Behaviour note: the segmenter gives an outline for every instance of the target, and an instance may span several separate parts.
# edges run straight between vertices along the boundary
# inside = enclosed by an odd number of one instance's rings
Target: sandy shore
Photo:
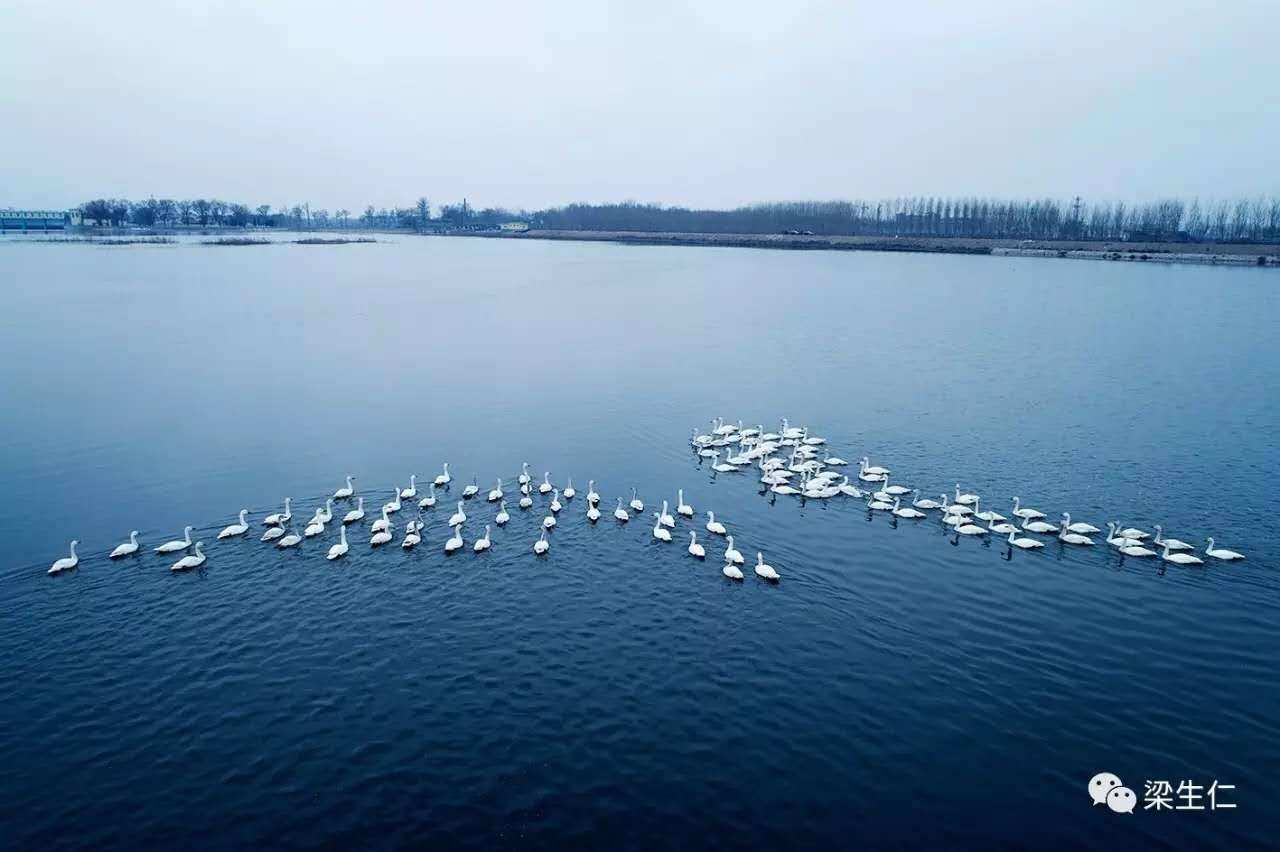
[[[655,232],[531,230],[516,234],[481,232],[464,235],[508,239],[532,239],[616,242],[645,245],[708,246],[803,250],[847,250],[920,252],[1052,257],[1143,262],[1190,263],[1280,267],[1280,245],[1234,244],[1150,243],[1067,241],[1033,241],[966,238],[884,237],[765,234],[716,234]]]

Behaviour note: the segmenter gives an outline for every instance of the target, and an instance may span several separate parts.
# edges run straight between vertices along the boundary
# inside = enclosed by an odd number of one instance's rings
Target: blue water
[[[0,782],[0,836],[12,847],[121,849],[361,846],[691,848],[852,846],[1089,848],[1266,846],[1280,829],[1280,688],[1277,684],[1280,427],[1279,278],[1265,270],[1017,259],[404,238],[376,245],[219,248],[191,244],[117,247],[0,243],[0,479],[8,497],[0,521],[0,718],[6,769]],[[869,456],[933,497],[958,483],[1007,515],[1011,499],[1102,526],[1109,519],[1246,552],[1248,561],[1189,569],[1054,543],[1032,553],[946,535],[937,519],[895,523],[851,500],[768,499],[752,475],[716,475],[688,449],[689,430],[718,415],[775,428],[783,415],[827,438],[841,457]],[[337,527],[290,553],[259,543],[261,516],[292,495],[299,522],[351,472],[372,515],[413,472],[424,487],[447,460],[455,477],[415,551],[367,548],[367,523],[342,563],[323,560]],[[704,564],[688,558],[685,520],[669,546],[650,538],[651,517],[619,527],[610,511],[635,486],[651,511],[681,488],[699,513],[713,508],[751,560],[759,549],[783,576],[779,585],[723,579],[716,540]],[[1116,814],[1090,805],[1086,781],[1105,769],[1142,794],[1146,779],[1234,784],[1234,810]],[[514,518],[481,557],[469,551],[493,508],[470,502],[466,551],[446,558],[444,517],[474,473],[485,491],[503,475]],[[530,552],[544,509],[516,510],[513,479],[523,461],[577,487],[541,561]],[[169,555],[108,562],[104,555],[136,527],[145,546],[178,537],[186,523],[208,544],[205,570],[172,576]],[[243,505],[254,520],[247,540],[213,541]],[[78,571],[45,576],[73,536],[82,542]],[[592,477],[604,498],[602,522],[588,526],[582,493]]]

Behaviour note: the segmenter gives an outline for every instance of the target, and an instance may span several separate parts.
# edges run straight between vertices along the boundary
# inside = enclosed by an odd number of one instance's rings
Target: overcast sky
[[[0,3],[0,206],[70,206],[92,196],[207,196],[272,206],[305,202],[330,209],[407,204],[416,198],[533,207],[569,202],[629,199],[726,207],[758,200],[864,198],[919,194],[1044,195],[1145,199],[1163,195],[1215,197],[1280,193],[1280,9],[1276,0],[1003,2],[825,2],[724,0],[607,2],[419,2],[262,0],[244,3],[8,0]]]

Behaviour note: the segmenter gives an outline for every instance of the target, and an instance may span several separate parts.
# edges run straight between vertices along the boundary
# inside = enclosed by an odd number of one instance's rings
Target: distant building
[[[63,230],[71,223],[71,214],[66,211],[0,209],[0,231],[12,230],[17,231],[40,231]]]
[[[506,232],[524,232],[529,230],[529,224],[525,222],[508,222],[500,225],[500,230]]]

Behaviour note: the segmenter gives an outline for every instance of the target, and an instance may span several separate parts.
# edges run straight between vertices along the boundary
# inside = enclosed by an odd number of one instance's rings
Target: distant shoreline
[[[732,234],[606,231],[530,230],[517,233],[479,232],[455,232],[444,235],[522,240],[558,240],[608,242],[639,245],[699,246],[802,250],[874,251],[1044,257],[1143,262],[1280,267],[1280,244],[1164,243],[1014,240],[952,237],[890,237],[775,234]]]

